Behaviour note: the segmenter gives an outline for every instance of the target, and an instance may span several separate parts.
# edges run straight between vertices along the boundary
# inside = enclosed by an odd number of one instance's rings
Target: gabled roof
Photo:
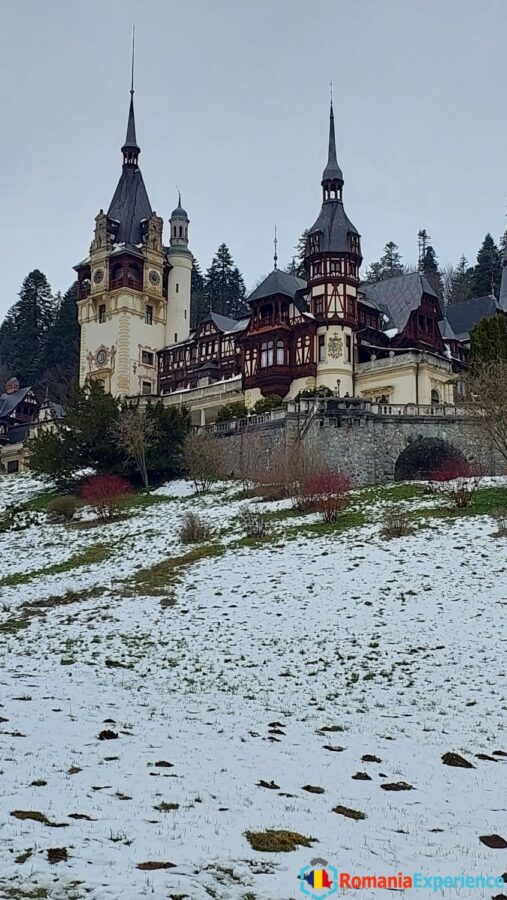
[[[247,299],[249,303],[273,296],[277,294],[281,294],[294,300],[296,292],[306,287],[306,282],[302,279],[282,270],[274,269],[254,290]]]
[[[389,325],[397,328],[399,332],[403,331],[412,312],[419,308],[424,293],[434,298],[440,307],[440,302],[438,296],[424,275],[416,272],[393,277],[379,282],[364,283],[360,287],[360,291],[368,300],[372,302],[389,317]]]
[[[493,296],[486,296],[451,304],[447,307],[446,314],[446,318],[452,330],[459,340],[466,340],[473,327],[479,323],[482,319],[491,317],[502,310],[499,302]]]
[[[107,216],[120,222],[115,238],[115,242],[137,245],[142,242],[142,236],[141,221],[149,218],[153,214],[140,169],[136,167],[124,166],[117,186],[107,213]]]
[[[32,391],[32,387],[24,387],[10,393],[3,393],[0,397],[0,419],[4,419],[12,415],[17,407],[26,397]]]
[[[226,334],[238,332],[244,330],[249,321],[249,317],[244,317],[240,319],[234,319],[211,311],[211,312],[201,319],[194,333],[197,334],[205,323],[213,322],[219,332]]]
[[[359,233],[346,214],[342,202],[337,200],[329,200],[323,202],[320,213],[314,225],[310,228],[309,233],[321,232],[322,236],[320,246],[320,252],[350,252],[351,248],[348,236],[352,233],[359,237]]]

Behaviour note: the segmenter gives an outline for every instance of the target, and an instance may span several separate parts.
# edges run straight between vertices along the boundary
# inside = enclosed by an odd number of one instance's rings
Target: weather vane
[[[277,263],[278,259],[277,250],[278,241],[277,236],[277,227],[275,223],[274,230],[274,268],[276,271],[277,267]]]

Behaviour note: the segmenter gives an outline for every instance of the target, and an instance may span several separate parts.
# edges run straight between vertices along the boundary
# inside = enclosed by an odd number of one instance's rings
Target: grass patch
[[[356,499],[361,503],[365,503],[369,504],[380,501],[388,501],[393,502],[408,501],[425,496],[428,492],[427,486],[419,483],[411,482],[396,482],[386,485],[374,485],[363,488],[356,494],[352,493],[351,498],[354,503]]]
[[[27,627],[30,623],[30,619],[26,617],[20,617],[18,618],[11,618],[0,624],[0,634],[9,635],[9,634],[13,635]]]
[[[82,566],[100,563],[108,559],[112,551],[110,546],[98,543],[91,546],[79,553],[75,554],[65,561],[53,564],[42,569],[29,572],[22,572],[13,574],[0,579],[0,587],[17,586],[17,585],[26,584],[35,579],[56,574],[61,574]]]
[[[463,509],[459,509],[450,504],[427,509],[413,509],[408,514],[411,519],[455,519],[463,517],[487,515],[495,517],[499,510],[507,510],[507,488],[499,487],[485,487],[477,490],[469,506]],[[438,498],[438,493],[431,495]]]
[[[353,508],[339,514],[335,522],[327,523],[322,522],[308,523],[301,524],[284,529],[283,535],[287,537],[297,534],[301,534],[307,536],[318,536],[331,535],[351,528],[360,527],[367,522],[367,518],[364,512],[359,509],[353,509]]]
[[[357,821],[366,819],[366,814],[360,811],[356,810],[341,805],[337,805],[339,806],[334,807],[332,811],[345,817],[350,818]]]
[[[128,581],[131,592],[135,595],[145,593],[151,596],[166,596],[170,591],[180,580],[182,570],[191,565],[204,559],[220,556],[226,552],[226,548],[216,544],[211,544],[198,547],[181,556],[169,558],[149,567],[139,570],[133,578]]]
[[[304,847],[311,847],[317,839],[307,837],[296,832],[281,830],[268,830],[261,832],[253,832],[249,831],[245,832],[245,836],[252,848],[257,851],[274,853],[283,852],[290,852],[296,850],[299,846]]]
[[[2,891],[6,891],[1,896],[7,900],[46,900],[49,896],[48,888],[40,887],[35,887],[32,889],[25,889],[17,887],[7,887],[0,885]]]

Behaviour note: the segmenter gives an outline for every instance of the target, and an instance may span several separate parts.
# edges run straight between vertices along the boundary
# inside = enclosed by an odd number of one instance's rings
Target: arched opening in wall
[[[463,453],[447,441],[436,438],[423,438],[419,437],[408,445],[401,453],[396,462],[394,475],[395,481],[416,480],[424,480],[430,478],[433,472],[445,466],[453,467],[458,463],[466,462]]]
[[[431,393],[431,405],[439,405],[441,401],[440,400],[440,396],[438,390],[432,388]]]

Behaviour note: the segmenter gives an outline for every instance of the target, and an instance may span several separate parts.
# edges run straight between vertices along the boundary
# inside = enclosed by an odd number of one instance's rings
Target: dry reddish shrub
[[[88,478],[81,490],[81,496],[92,508],[101,520],[113,519],[121,507],[121,501],[134,490],[128,480],[117,475],[107,474]]]
[[[349,494],[351,487],[351,481],[348,476],[329,470],[326,470],[310,475],[303,480],[298,498],[299,502],[298,508],[305,510],[313,510],[319,512],[324,522],[335,522],[339,514],[349,503]]]
[[[431,480],[436,483],[436,490],[452,502],[456,508],[463,509],[470,505],[479,486],[483,473],[477,465],[464,460],[454,460],[443,465],[431,473]]]

